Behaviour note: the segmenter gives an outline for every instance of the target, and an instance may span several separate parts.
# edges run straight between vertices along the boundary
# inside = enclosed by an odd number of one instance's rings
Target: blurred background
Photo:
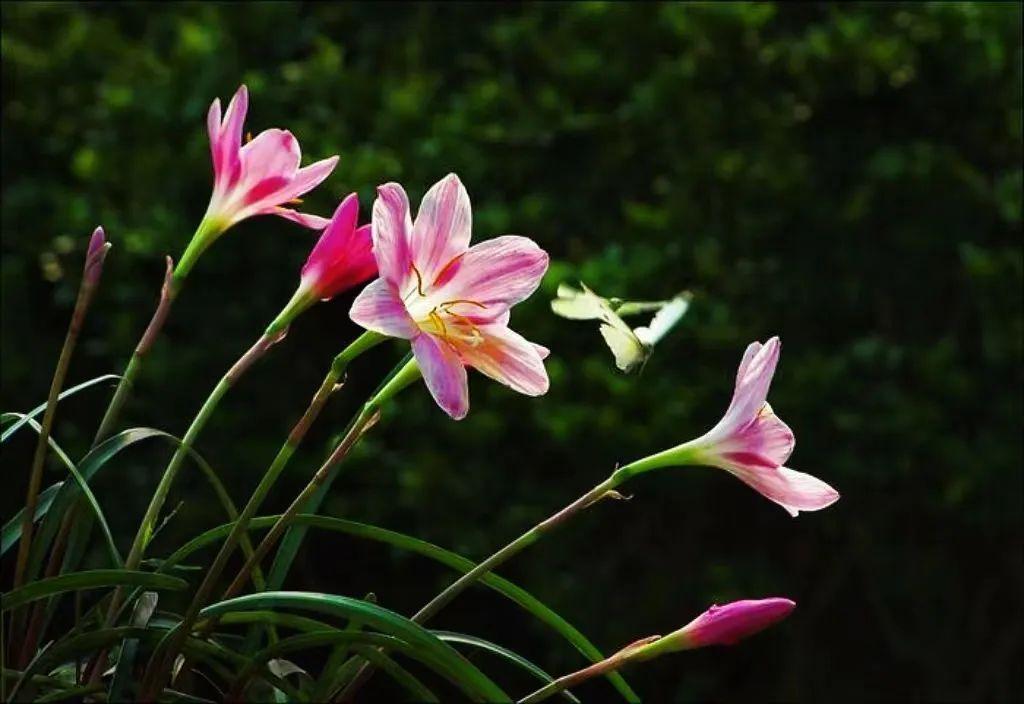
[[[154,308],[166,253],[178,257],[207,206],[211,180],[204,114],[214,96],[226,100],[243,81],[252,93],[247,130],[289,127],[301,141],[305,163],[338,153],[340,166],[306,201],[306,210],[328,215],[343,194],[358,190],[366,221],[377,183],[400,180],[414,200],[449,171],[458,172],[473,198],[475,240],[510,233],[530,235],[552,254],[542,290],[514,312],[515,329],[550,348],[551,393],[528,399],[472,373],[470,417],[450,422],[420,386],[404,393],[352,459],[322,511],[401,530],[479,559],[608,475],[613,466],[692,438],[718,421],[745,344],[779,334],[785,346],[770,401],[799,438],[791,465],[835,484],[844,498],[831,509],[794,519],[723,472],[696,468],[647,474],[627,487],[634,499],[596,506],[501,570],[568,618],[604,650],[682,625],[714,601],[787,594],[800,605],[788,622],[740,646],[665,658],[624,673],[646,700],[1005,700],[1022,691],[1022,512],[1021,8],[1019,4],[479,4],[5,4],[3,8],[2,409],[24,411],[44,400],[76,292],[88,233],[101,222],[114,245],[67,384],[121,369]],[[315,235],[278,218],[258,218],[237,226],[204,256],[176,305],[123,420],[180,434],[218,377],[248,347],[289,298]],[[225,401],[197,445],[242,504],[319,382],[332,356],[356,335],[348,294],[312,310]],[[372,590],[384,606],[409,614],[452,579],[433,562],[322,532],[309,536],[287,586],[361,596]],[[658,299],[688,287],[696,295],[691,311],[637,377],[618,374],[595,326],[557,319],[547,307],[558,282],[580,280],[608,296]],[[434,621],[521,650],[555,674],[582,666],[579,654],[492,592],[474,588]],[[406,349],[391,342],[358,362],[297,455],[264,512],[282,510],[321,462],[352,412]],[[155,443],[136,446],[96,477],[95,488],[125,549],[171,448]],[[201,474],[185,472],[168,507],[184,503],[149,553],[158,556],[224,518]],[[111,390],[97,387],[60,404],[56,437],[73,457],[85,453]],[[3,447],[5,517],[21,504],[34,439],[26,432]],[[598,680],[577,691],[588,701],[614,700],[612,687]],[[533,688],[511,671],[502,680],[518,693]],[[62,478],[54,463],[45,484]]]

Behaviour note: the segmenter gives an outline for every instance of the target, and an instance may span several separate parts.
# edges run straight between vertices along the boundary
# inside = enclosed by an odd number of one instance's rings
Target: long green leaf
[[[33,541],[27,574],[30,579],[37,575],[50,545],[58,530],[64,514],[82,492],[76,482],[64,482],[54,498]],[[131,429],[122,432],[99,445],[87,454],[79,463],[78,469],[82,477],[86,482],[115,455],[125,448],[146,438],[158,435],[162,432],[151,429]]]
[[[9,520],[4,525],[2,531],[2,541],[0,541],[0,554],[3,554],[20,539],[23,515],[25,511],[24,506]],[[40,493],[33,521],[37,521],[47,513],[56,494],[64,482],[58,482]]]
[[[352,649],[365,660],[369,662],[392,679],[410,694],[415,702],[437,702],[441,701],[421,681],[398,664],[383,651],[376,648],[361,646],[357,646]]]
[[[15,701],[24,683],[34,681],[38,674],[49,670],[56,665],[110,646],[124,639],[138,639],[153,643],[164,636],[164,632],[151,626],[147,628],[127,627],[103,628],[70,637],[51,643],[41,651],[24,671],[14,688],[8,695],[8,701]],[[220,645],[195,638],[188,638],[184,648],[185,654],[198,661],[203,661],[218,670],[224,669],[219,663],[225,663],[237,668],[246,666],[248,659]],[[290,684],[263,669],[259,675],[297,701],[301,696]]]
[[[4,442],[27,422],[27,419],[33,418],[46,410],[47,403],[44,402],[26,414],[12,414],[4,413],[1,422],[12,418],[16,415],[21,415],[21,418],[12,425],[0,433],[0,443]],[[87,381],[73,387],[67,389],[58,395],[58,401],[94,385],[110,380],[120,379],[120,375],[106,374]]]
[[[513,651],[486,640],[470,635],[446,631],[432,630],[432,632],[445,642],[462,644],[474,647],[488,652],[514,664],[520,668],[525,670],[546,684],[551,682],[555,679],[541,668],[526,658]],[[567,690],[563,690],[562,695],[571,701],[579,704],[579,700]]]
[[[97,499],[85,479],[53,437],[48,437],[48,444],[71,475],[78,488],[83,494],[102,530],[112,565],[116,568],[123,566],[123,560],[116,545],[109,525]],[[32,419],[26,418],[30,427],[38,433],[41,432],[40,424]]]
[[[464,691],[468,695],[475,698],[479,696],[450,672],[451,665],[435,654],[393,636],[355,631],[332,630],[313,632],[284,639],[266,648],[253,656],[252,664],[258,664],[282,654],[294,651],[306,650],[327,645],[356,644],[364,646],[362,649],[358,648],[360,657],[364,656],[363,650],[371,651],[375,655],[381,655],[377,648],[385,648],[399,652],[421,663]],[[437,701],[429,690],[391,660],[389,668],[400,685],[418,690],[417,700],[422,700],[422,693],[427,692],[427,701]],[[246,681],[249,667],[240,674],[235,690]]]
[[[104,587],[124,585],[136,585],[159,590],[180,590],[188,588],[188,583],[179,578],[155,573],[126,570],[107,570],[86,571],[61,575],[33,582],[4,594],[2,608],[4,612],[14,609],[26,603],[60,593]]]
[[[122,646],[111,682],[108,695],[108,702],[128,701],[129,683],[133,675],[138,646],[138,639],[127,639]],[[131,626],[141,628],[146,627],[156,608],[158,600],[158,596],[156,592],[145,591],[135,601],[131,622]]]
[[[264,592],[234,598],[208,606],[200,612],[200,618],[207,619],[234,611],[256,610],[281,608],[304,610],[351,619],[359,619],[369,626],[392,636],[413,646],[420,657],[435,658],[439,666],[443,666],[446,676],[479,701],[509,701],[509,697],[483,673],[451,647],[417,624],[396,613],[365,601],[337,595],[300,592]],[[331,636],[366,636],[361,632],[332,632]],[[310,638],[309,634],[295,638]]]
[[[427,557],[460,572],[468,572],[476,565],[471,560],[428,542],[390,530],[366,524],[330,517],[301,514],[295,517],[295,524],[340,532],[383,543]],[[558,633],[592,662],[600,662],[605,656],[580,632],[566,620],[522,588],[493,573],[488,573],[481,578],[480,582],[508,598]],[[160,571],[169,569],[196,551],[225,537],[232,527],[228,524],[207,531],[180,548],[165,561]],[[625,700],[639,703],[638,696],[618,672],[605,675]],[[266,516],[252,519],[249,530],[271,527],[279,516]]]

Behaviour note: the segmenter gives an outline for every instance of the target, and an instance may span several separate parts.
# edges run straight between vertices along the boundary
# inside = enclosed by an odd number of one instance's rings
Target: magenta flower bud
[[[714,605],[684,627],[668,637],[677,639],[683,650],[714,645],[732,645],[771,626],[787,617],[796,606],[795,602],[785,598],[768,598],[757,600],[743,600],[729,603],[722,606]]]
[[[327,300],[377,275],[377,265],[372,250],[371,225],[357,226],[359,207],[357,193],[351,193],[339,205],[330,222],[311,252],[301,271],[301,287],[319,300]]]
[[[102,226],[97,226],[91,236],[84,265],[83,284],[91,286],[96,284],[102,272],[103,263],[107,252],[112,245],[105,240],[105,233]]]
[[[285,330],[296,317],[318,301],[325,301],[377,275],[377,264],[372,249],[371,225],[357,227],[359,208],[357,193],[350,193],[339,205],[301,270],[300,283],[290,301],[268,328],[266,333],[271,334]]]
[[[797,605],[787,598],[767,598],[758,600],[741,600],[720,606],[714,605],[681,629],[629,652],[628,659],[638,661],[647,660],[666,653],[689,650],[716,645],[731,645],[762,631],[787,617]]]

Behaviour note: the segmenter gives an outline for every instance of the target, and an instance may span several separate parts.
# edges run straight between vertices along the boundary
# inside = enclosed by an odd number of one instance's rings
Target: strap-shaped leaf
[[[445,642],[463,644],[483,650],[514,664],[518,667],[528,672],[546,684],[551,682],[555,679],[541,668],[526,658],[513,651],[481,638],[465,634],[446,631],[432,630],[432,632]],[[569,700],[579,704],[579,700],[567,690],[563,690],[562,695]]]
[[[157,573],[127,570],[105,569],[65,574],[33,582],[3,595],[2,611],[6,612],[30,602],[56,594],[111,586],[134,585],[157,590],[182,590],[188,588],[188,583],[179,578]]]
[[[113,567],[118,568],[123,566],[123,560],[115,543],[109,525],[97,499],[86,481],[74,464],[52,436],[47,438],[50,447],[72,477],[77,487],[82,493],[91,509],[95,518],[99,523],[104,536],[109,556]],[[35,420],[23,416],[31,428],[37,433],[41,432],[40,424]],[[17,532],[20,539],[20,525]],[[22,414],[12,414],[20,416]]]
[[[13,420],[15,415],[21,415],[21,418],[17,420],[0,434],[0,443],[4,442],[26,423],[28,419],[34,418],[46,409],[47,403],[44,402],[26,414],[11,414],[5,413],[0,419],[0,423]],[[65,390],[58,395],[58,402],[69,396],[94,385],[110,380],[118,380],[122,377],[112,374],[106,374],[87,381]]]
[[[235,611],[256,610],[294,609],[308,611],[349,619],[359,619],[368,626],[407,644],[410,648],[407,653],[424,662],[428,661],[475,701],[510,701],[509,697],[482,672],[450,646],[446,644],[421,626],[394,612],[366,601],[338,595],[291,591],[257,593],[234,598],[208,606],[200,612],[200,618],[207,619]],[[287,639],[292,642],[304,638],[309,642],[316,636],[327,638],[363,638],[370,634],[354,631],[332,631],[325,634],[306,634]],[[270,648],[280,648],[282,641]],[[341,642],[327,640],[323,642]]]
[[[426,541],[394,531],[367,524],[330,517],[301,514],[294,519],[295,524],[340,532],[383,543],[427,557],[460,572],[468,572],[476,565],[471,560]],[[605,656],[586,637],[566,620],[531,594],[513,583],[493,573],[488,573],[481,578],[480,583],[502,594],[557,632],[592,662],[600,662]],[[223,539],[231,529],[231,523],[207,531],[181,547],[166,560],[160,571],[168,570],[199,549]],[[639,697],[618,672],[605,675],[623,698],[630,702],[640,702]],[[279,516],[255,517],[250,523],[250,530],[272,527]]]

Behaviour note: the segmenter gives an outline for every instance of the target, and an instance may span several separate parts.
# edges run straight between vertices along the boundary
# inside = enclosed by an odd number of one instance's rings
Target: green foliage
[[[510,574],[606,648],[681,622],[713,601],[768,594],[789,594],[800,604],[793,620],[740,649],[651,664],[635,684],[645,699],[1007,699],[1024,686],[1010,664],[1021,657],[1022,405],[1024,318],[1021,230],[1021,11],[1015,4],[642,4],[590,2],[525,4],[4,4],[2,34],[3,182],[0,344],[4,409],[30,409],[45,393],[68,318],[88,232],[101,222],[114,245],[68,383],[120,370],[155,305],[166,253],[178,257],[207,205],[210,181],[204,110],[245,81],[251,90],[250,129],[284,126],[300,137],[305,163],[337,152],[343,157],[335,174],[306,200],[309,211],[328,214],[342,194],[358,189],[366,219],[376,183],[401,180],[413,200],[448,171],[458,172],[473,198],[475,239],[513,232],[535,238],[554,258],[540,295],[515,310],[515,328],[551,349],[552,390],[544,400],[530,400],[473,375],[469,418],[448,422],[423,391],[407,392],[357,452],[321,511],[394,528],[481,557],[631,459],[690,438],[718,420],[744,344],[779,333],[785,348],[770,400],[800,439],[792,463],[836,485],[844,498],[829,511],[792,520],[722,473],[688,470],[637,479],[632,502],[606,502],[511,564]],[[127,420],[180,434],[213,383],[287,301],[313,237],[290,224],[265,218],[245,223],[218,242],[195,269],[129,405]],[[223,405],[197,449],[215,465],[236,501],[248,495],[336,353],[356,335],[345,296],[311,311]],[[582,279],[605,295],[658,301],[686,288],[696,293],[688,317],[661,342],[639,378],[619,375],[595,329],[553,317],[546,304],[559,282]],[[382,557],[345,538],[317,533],[300,551],[286,588],[378,595],[387,609],[411,613],[449,581],[398,552]],[[480,592],[451,605],[436,625],[498,641],[556,674],[582,665],[578,654]],[[358,364],[299,452],[266,512],[283,509],[323,458],[352,412],[401,353],[386,346]],[[155,444],[114,456],[92,485],[116,537],[134,531],[167,453]],[[174,497],[186,504],[154,542],[153,557],[224,519],[199,475],[183,477]],[[106,400],[94,389],[61,403],[55,438],[71,457],[84,457]],[[32,450],[31,432],[4,443],[4,516],[17,511]],[[585,701],[614,692],[597,680],[576,692]],[[106,564],[102,542],[92,541],[87,567]],[[102,635],[110,645],[141,631],[121,627]],[[220,651],[207,653],[211,668],[224,667]],[[68,477],[56,463],[49,484]]]

